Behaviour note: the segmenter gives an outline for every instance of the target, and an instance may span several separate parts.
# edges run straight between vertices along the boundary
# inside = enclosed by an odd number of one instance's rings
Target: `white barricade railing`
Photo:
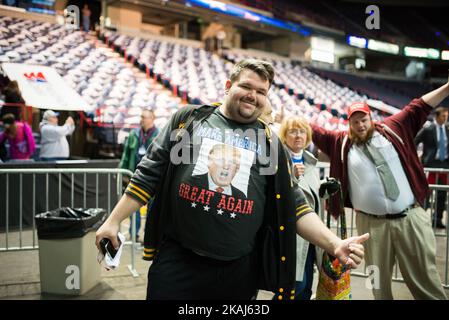
[[[0,244],[0,253],[6,251],[34,250],[39,248],[36,239],[36,227],[34,218],[36,214],[36,201],[37,197],[45,201],[45,209],[48,211],[57,208],[49,208],[49,177],[57,177],[58,185],[58,204],[60,208],[62,204],[61,197],[62,188],[61,185],[63,175],[70,180],[70,207],[86,207],[87,201],[87,182],[88,176],[94,176],[95,182],[95,206],[99,207],[99,197],[100,193],[107,192],[107,208],[103,208],[109,214],[122,195],[124,177],[131,178],[133,173],[127,169],[109,168],[102,169],[90,168],[38,168],[16,169],[0,169],[0,176],[5,176],[5,203],[0,203],[5,209],[5,232],[0,232],[0,235],[5,234],[5,239],[4,243]],[[19,225],[18,246],[10,246],[10,201],[10,177],[19,175],[19,217],[18,221]],[[24,246],[22,236],[24,231],[22,223],[23,215],[23,205],[24,201],[31,201],[32,231],[32,245]],[[135,266],[136,226],[135,215],[132,216],[130,241],[126,241],[124,245],[131,246],[131,264],[127,266],[129,270],[134,277],[138,276]],[[75,175],[82,175],[82,204],[75,202]],[[25,195],[22,193],[23,187],[23,179],[24,175],[32,175],[32,194]],[[107,186],[102,186],[101,191],[99,184],[99,175],[107,175]],[[44,185],[36,185],[36,176],[45,176],[45,181]],[[111,178],[115,179],[115,195],[111,195]]]
[[[9,187],[8,189],[9,177],[12,174],[19,174],[19,189],[22,190],[22,179],[23,175],[28,174],[33,176],[33,190],[31,199],[33,208],[32,217],[36,215],[35,209],[36,197],[36,175],[45,175],[46,181],[43,194],[40,188],[39,197],[45,197],[47,211],[49,199],[48,183],[50,175],[57,175],[59,183],[59,192],[58,196],[59,208],[61,205],[61,174],[71,174],[71,205],[74,206],[74,175],[78,174],[82,174],[84,178],[83,193],[83,206],[86,207],[86,179],[87,175],[96,175],[95,193],[97,208],[99,191],[98,177],[101,173],[108,176],[107,191],[102,188],[101,192],[106,191],[108,196],[108,207],[106,208],[109,214],[122,194],[122,181],[125,176],[129,178],[132,176],[132,171],[121,169],[97,169],[47,168],[44,169],[0,169],[0,175],[6,175],[6,200],[4,205],[6,210],[6,236],[5,247],[0,246],[0,252],[5,251],[30,250],[38,249],[35,239],[35,235],[36,231],[34,217],[32,230],[33,232],[32,246],[23,246],[22,235],[22,201],[24,201],[24,196],[20,191],[19,198],[19,247],[10,247],[8,238],[9,232],[8,220],[9,214]],[[124,243],[132,246],[131,263],[128,267],[133,276],[138,276],[135,266],[135,255],[134,250],[136,243],[136,227],[135,214],[132,215],[131,240]],[[449,266],[448,262],[449,258],[449,228],[446,228],[446,233],[435,233],[437,237],[446,237],[444,276],[443,286],[449,288],[448,278]],[[433,210],[437,191],[449,192],[449,186],[432,184],[428,186],[432,189],[429,202],[431,210]],[[355,228],[355,213],[352,209],[348,220],[347,218],[348,236],[353,236]],[[317,168],[320,172],[320,177],[324,178],[329,176],[329,163],[318,162]],[[111,196],[111,176],[116,176],[117,184],[115,202]],[[449,169],[424,168],[425,173],[433,172],[443,174],[449,174]],[[393,280],[400,281],[404,280],[398,276],[398,268],[396,263]],[[369,276],[366,272],[352,271],[353,275],[367,277]],[[324,201],[322,200],[320,216],[324,221],[325,214],[324,205]],[[330,227],[338,233],[339,227],[338,222]],[[449,215],[446,213],[446,226],[448,225]],[[446,205],[446,212],[449,212],[449,200]],[[29,201],[29,194],[26,200]]]

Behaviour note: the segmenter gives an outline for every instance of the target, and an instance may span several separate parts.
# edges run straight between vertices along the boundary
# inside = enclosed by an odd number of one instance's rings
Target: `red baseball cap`
[[[368,105],[366,103],[362,102],[356,102],[352,104],[351,104],[348,109],[348,119],[356,112],[362,112],[366,114],[370,114],[370,109]]]

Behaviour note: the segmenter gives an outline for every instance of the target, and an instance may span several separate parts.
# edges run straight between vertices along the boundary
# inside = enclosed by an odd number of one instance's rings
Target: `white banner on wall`
[[[27,105],[37,108],[44,109],[78,111],[91,111],[92,109],[75,90],[65,83],[64,79],[58,74],[56,70],[50,67],[44,66],[10,63],[2,63],[2,69],[5,75],[11,80],[17,81],[23,97]]]

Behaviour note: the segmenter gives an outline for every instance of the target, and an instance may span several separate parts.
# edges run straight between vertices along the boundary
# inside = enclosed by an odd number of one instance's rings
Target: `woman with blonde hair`
[[[312,138],[312,130],[306,119],[297,116],[285,118],[282,122],[279,132],[279,136],[290,154],[292,161],[293,173],[298,181],[299,186],[303,191],[310,206],[317,213],[319,213],[319,192],[320,180],[316,167],[317,159],[306,148],[310,145]],[[312,294],[313,270],[313,266],[315,259],[315,246],[311,244],[301,237],[297,235],[297,260],[295,300],[309,300]]]

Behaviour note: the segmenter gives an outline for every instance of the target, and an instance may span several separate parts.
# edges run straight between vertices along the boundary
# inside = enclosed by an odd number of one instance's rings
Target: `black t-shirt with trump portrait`
[[[246,125],[239,124],[223,116],[217,108],[212,115],[199,124],[195,125],[192,136],[182,148],[182,161],[176,167],[171,191],[173,216],[174,221],[169,233],[184,246],[199,254],[221,260],[232,260],[243,256],[251,252],[255,244],[256,234],[263,221],[267,179],[259,170],[269,167],[267,145],[265,135],[258,135],[259,129],[263,131],[263,126],[258,122]]]

